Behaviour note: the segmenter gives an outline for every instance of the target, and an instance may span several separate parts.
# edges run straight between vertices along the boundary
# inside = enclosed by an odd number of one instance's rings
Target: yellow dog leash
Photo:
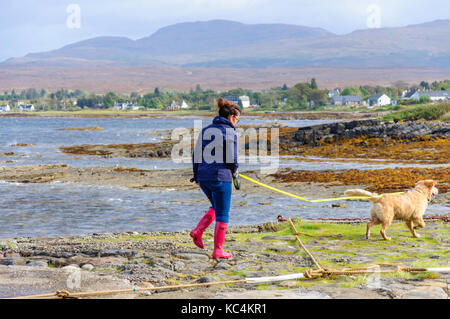
[[[316,202],[320,202],[333,201],[349,199],[363,199],[378,198],[384,195],[370,196],[358,196],[344,197],[330,198],[322,199],[310,200],[291,193],[281,190],[260,182],[240,173],[239,176],[249,181],[258,185],[266,188],[283,194],[292,197],[299,199],[303,201],[315,203]],[[397,192],[395,193],[388,193],[391,194],[401,194],[404,192]]]

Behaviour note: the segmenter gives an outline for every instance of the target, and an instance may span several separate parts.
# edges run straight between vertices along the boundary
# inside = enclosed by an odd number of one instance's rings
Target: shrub
[[[450,111],[450,103],[448,102],[441,103],[430,105],[422,105],[414,108],[393,113],[387,115],[382,118],[383,121],[398,120],[416,120],[420,119],[429,120],[441,120],[448,121],[448,114]]]

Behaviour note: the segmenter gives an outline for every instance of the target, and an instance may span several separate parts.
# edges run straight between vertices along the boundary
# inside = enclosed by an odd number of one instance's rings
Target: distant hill
[[[168,26],[160,29],[150,36],[135,40],[122,37],[98,37],[74,43],[52,51],[28,54],[24,57],[7,59],[1,65],[72,66],[97,66],[102,65],[125,66],[151,65],[216,68],[256,68],[279,67],[308,67],[312,66],[333,67],[450,67],[450,20],[441,20],[402,27],[358,30],[345,35],[337,35],[320,28],[282,24],[256,24],[252,25],[223,20],[213,20],[204,22],[187,22]]]

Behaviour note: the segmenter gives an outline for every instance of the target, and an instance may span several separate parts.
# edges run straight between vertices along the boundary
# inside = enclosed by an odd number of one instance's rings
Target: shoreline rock
[[[430,136],[444,138],[450,138],[450,123],[431,121],[410,121],[402,123],[398,122],[382,122],[376,119],[369,119],[365,120],[357,120],[351,121],[317,125],[299,128],[293,135],[293,142],[297,143],[301,145],[319,146],[325,143],[331,143],[336,142],[343,138],[347,139],[360,137],[377,138],[385,138],[387,137],[399,139],[411,139],[424,136]]]

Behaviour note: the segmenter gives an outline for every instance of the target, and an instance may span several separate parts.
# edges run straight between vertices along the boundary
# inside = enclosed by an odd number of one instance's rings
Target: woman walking
[[[193,239],[195,245],[203,249],[202,235],[205,229],[216,219],[214,237],[214,250],[212,256],[213,259],[225,258],[230,258],[232,255],[223,251],[223,245],[228,224],[231,199],[233,176],[238,175],[238,158],[237,135],[235,129],[241,113],[240,107],[234,104],[229,101],[219,98],[217,102],[219,110],[218,115],[213,120],[211,124],[203,129],[195,146],[193,157],[193,179],[200,187],[211,203],[211,207],[202,218],[195,229],[191,231],[190,235]]]

